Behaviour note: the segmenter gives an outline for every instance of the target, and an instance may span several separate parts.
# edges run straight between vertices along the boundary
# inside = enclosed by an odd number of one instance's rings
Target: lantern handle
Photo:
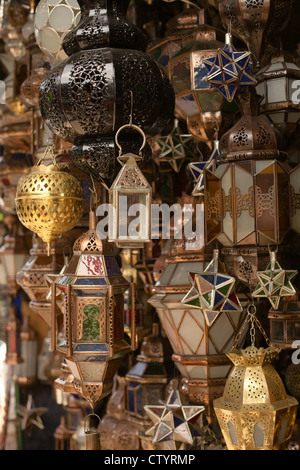
[[[86,434],[89,430],[86,425],[87,423],[88,418],[93,417],[91,416],[96,416],[98,418],[99,422],[100,425],[101,421],[101,420],[99,416],[95,413],[91,413],[89,414],[85,417],[84,424],[84,431]]]
[[[36,165],[38,166],[41,165],[41,164],[47,155],[50,154],[52,161],[53,165],[57,165],[56,158],[54,152],[54,147],[53,143],[51,144],[50,145],[48,141],[47,143],[47,146],[42,157],[39,159]]]
[[[124,129],[128,128],[133,129],[137,131],[141,134],[143,138],[143,142],[142,145],[139,150],[139,157],[135,159],[138,160],[142,160],[141,155],[142,151],[145,147],[147,140],[146,141],[146,136],[143,130],[138,126],[131,123],[129,124],[123,125],[123,126],[119,128],[115,136],[115,140],[116,144],[119,149],[119,155],[117,159],[123,166],[123,163],[120,157],[121,157],[123,152],[120,144],[118,140],[119,135]]]

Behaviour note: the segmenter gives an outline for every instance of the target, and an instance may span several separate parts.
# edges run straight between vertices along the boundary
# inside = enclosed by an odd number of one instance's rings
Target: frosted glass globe
[[[37,43],[42,52],[57,63],[68,58],[62,47],[63,37],[79,23],[81,15],[80,8],[77,0],[41,0],[36,8],[35,17],[35,34]]]

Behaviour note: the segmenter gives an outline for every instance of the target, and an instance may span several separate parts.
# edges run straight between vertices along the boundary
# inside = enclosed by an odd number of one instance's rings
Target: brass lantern
[[[117,146],[120,150],[118,160],[123,166],[116,178],[109,191],[109,200],[114,209],[114,216],[109,225],[110,230],[109,239],[116,242],[116,245],[121,248],[142,248],[144,243],[150,242],[150,234],[151,226],[150,222],[151,208],[152,189],[146,178],[138,167],[137,162],[141,157],[130,153],[122,156],[122,149],[118,142],[118,136],[123,129],[128,127],[136,130],[142,134],[143,138],[143,143],[140,150],[140,154],[146,143],[146,138],[144,133],[139,127],[132,125],[127,125],[120,128],[116,134],[115,138]],[[135,217],[139,212],[138,224]],[[131,228],[132,222],[136,223]]]
[[[294,99],[293,95],[295,94],[296,90],[294,87],[295,81],[299,81],[300,77],[300,69],[293,61],[288,59],[283,52],[280,55],[273,57],[270,64],[264,67],[255,75],[258,83],[256,89],[258,94],[263,96],[260,106],[260,112],[267,115],[275,126],[280,130],[289,136],[295,131],[300,118],[300,102]]]
[[[50,152],[53,157],[53,164],[46,166],[41,163],[42,159],[32,168],[29,174],[20,179],[17,189],[16,198],[16,208],[19,219],[23,225],[41,237],[43,241],[48,244],[48,253],[50,253],[51,242],[55,240],[63,233],[73,228],[79,221],[83,213],[84,203],[83,191],[76,179],[55,162],[53,150],[50,146],[46,151],[43,158]]]
[[[228,450],[285,450],[291,437],[296,418],[298,403],[296,399],[287,395],[280,377],[272,365],[272,362],[280,350],[271,347],[259,349],[252,345],[243,350],[233,349],[228,355],[234,365],[226,384],[223,397],[214,401],[214,407]]]
[[[97,233],[95,212],[91,209],[90,216],[90,229],[77,240],[74,245],[74,254],[64,272],[64,276],[52,287],[52,345],[65,356],[65,360],[74,379],[73,384],[78,394],[86,399],[93,408],[100,399],[110,394],[113,386],[113,378],[124,356],[130,351],[131,347],[124,339],[124,292],[129,288],[129,284],[122,275],[114,255],[114,246],[107,241],[100,238]],[[62,292],[64,300],[64,313],[63,340],[57,339],[58,330],[56,319],[56,309],[55,292],[56,288]],[[132,346],[134,347],[135,334],[132,330]],[[134,311],[131,319],[134,324]]]

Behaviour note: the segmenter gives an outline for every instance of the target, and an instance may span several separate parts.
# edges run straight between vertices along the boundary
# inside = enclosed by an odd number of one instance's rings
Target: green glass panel
[[[83,322],[83,329],[81,341],[99,341],[100,337],[100,325],[98,320],[99,318],[100,308],[96,305],[87,305],[84,309],[84,313],[86,318]]]
[[[226,296],[232,285],[233,284],[230,284],[226,285],[222,287],[219,288],[218,286],[218,291],[222,293],[222,294]]]
[[[222,106],[223,98],[222,94],[217,91],[198,91],[200,92],[196,92],[197,96],[202,112],[214,111],[215,112],[220,111]]]

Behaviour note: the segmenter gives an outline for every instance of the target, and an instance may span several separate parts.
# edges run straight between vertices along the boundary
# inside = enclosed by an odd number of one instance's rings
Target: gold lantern
[[[110,394],[113,386],[113,378],[124,356],[130,351],[131,347],[124,339],[124,320],[123,316],[124,298],[124,292],[129,288],[129,284],[122,275],[119,267],[113,254],[114,246],[106,240],[102,240],[98,235],[96,229],[96,216],[94,210],[90,210],[90,229],[77,240],[74,245],[74,254],[64,272],[64,276],[52,287],[52,346],[64,355],[68,367],[74,378],[73,385],[77,393],[88,401],[93,408],[100,399]],[[55,292],[56,288],[62,292],[64,301],[64,323],[61,340],[57,338],[59,331],[57,324]],[[134,311],[132,317],[132,347],[135,348]]]
[[[286,449],[292,433],[296,418],[298,402],[294,397],[288,396],[281,378],[272,365],[273,361],[281,350],[270,346],[258,349],[255,345],[255,327],[257,326],[264,336],[269,346],[269,340],[255,314],[255,307],[249,305],[248,309],[251,338],[251,346],[241,350],[234,348],[227,354],[234,366],[226,382],[223,396],[214,401],[214,409],[228,449],[233,450],[282,450]]]
[[[41,237],[43,241],[47,243],[48,247],[48,255],[50,252],[51,243],[55,240],[63,233],[73,228],[80,219],[83,213],[84,201],[82,189],[77,180],[56,163],[52,147],[48,147],[42,159],[32,168],[30,173],[22,178],[19,182],[16,195],[16,208],[18,216],[23,225]],[[41,163],[43,159],[49,152],[53,158],[53,164],[46,166]]]
[[[142,248],[143,244],[150,241],[150,225],[151,205],[152,189],[145,177],[138,167],[137,162],[141,157],[130,153],[122,156],[122,149],[118,142],[118,137],[121,131],[127,127],[139,131],[143,137],[143,143],[140,149],[140,154],[146,143],[146,137],[143,131],[137,126],[130,124],[122,127],[117,132],[115,137],[116,143],[119,149],[119,155],[118,160],[123,166],[109,191],[109,198],[110,204],[115,208],[114,219],[109,223],[110,230],[109,239],[115,241],[117,246],[123,248]],[[138,222],[134,216],[139,212]]]

